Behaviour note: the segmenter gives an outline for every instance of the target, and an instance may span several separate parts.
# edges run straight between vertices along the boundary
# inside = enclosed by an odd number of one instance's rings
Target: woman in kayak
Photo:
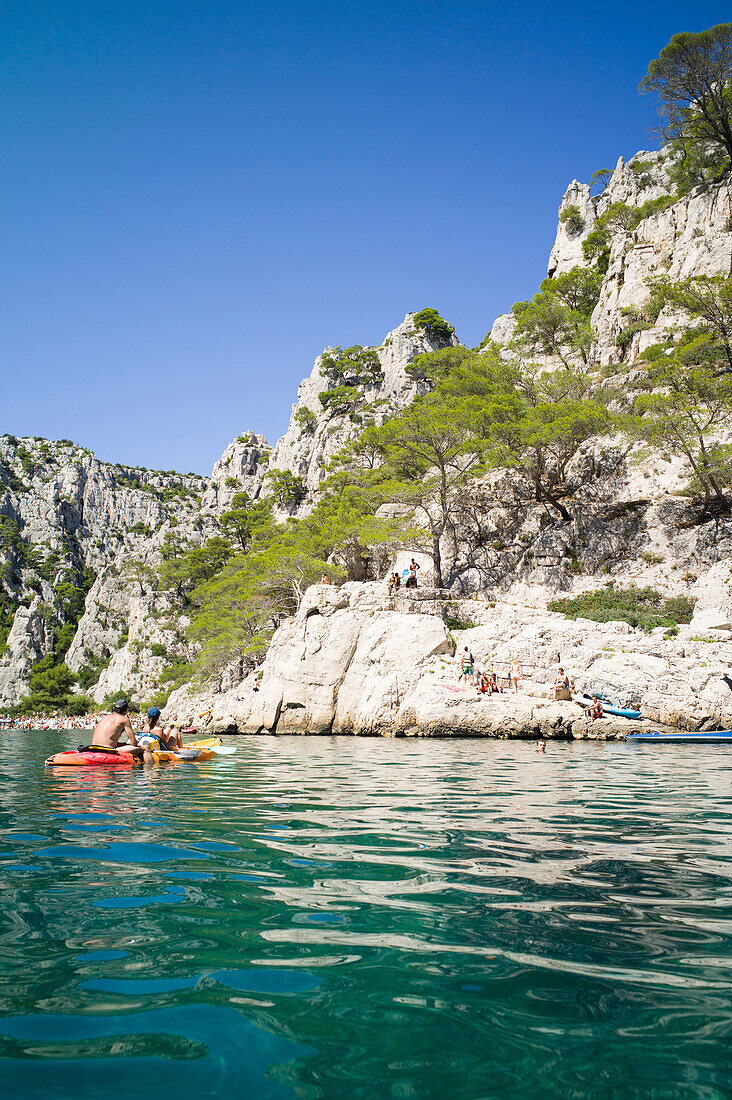
[[[150,707],[147,712],[147,719],[142,732],[137,739],[138,744],[148,749],[161,749],[174,751],[183,747],[181,734],[176,727],[172,726],[165,731],[157,725],[161,716],[160,710],[156,707]]]

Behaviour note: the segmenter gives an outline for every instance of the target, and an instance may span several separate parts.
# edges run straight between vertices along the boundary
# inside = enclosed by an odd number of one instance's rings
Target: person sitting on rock
[[[557,669],[557,675],[554,682],[552,690],[553,694],[553,700],[556,701],[560,698],[560,693],[562,698],[568,698],[569,689],[570,685],[568,676],[561,666]]]
[[[478,693],[484,694],[489,693],[489,678],[488,673],[484,671],[479,675],[477,677],[477,681],[476,685]]]
[[[584,713],[588,721],[592,721],[603,716],[603,709],[602,705],[598,699],[597,695],[592,695],[592,703],[585,708]]]
[[[490,676],[488,682],[488,687],[489,693],[502,693],[502,690],[499,685],[496,673],[495,671],[491,671]]]
[[[420,565],[412,557],[409,567],[409,576],[406,582],[406,587],[416,589],[417,587],[417,572],[420,568]]]

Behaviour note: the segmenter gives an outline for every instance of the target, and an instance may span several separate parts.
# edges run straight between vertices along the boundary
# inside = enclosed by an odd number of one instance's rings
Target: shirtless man
[[[128,715],[128,701],[124,697],[115,702],[111,713],[103,716],[94,728],[92,740],[92,746],[114,749],[120,752],[131,753],[139,757],[153,759],[151,755],[138,745],[136,737]],[[124,732],[131,743],[118,746],[119,739]]]

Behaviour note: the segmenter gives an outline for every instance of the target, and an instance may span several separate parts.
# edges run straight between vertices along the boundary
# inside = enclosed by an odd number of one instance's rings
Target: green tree
[[[49,654],[35,664],[30,680],[29,691],[17,708],[19,713],[55,713],[59,711],[66,713],[84,713],[93,707],[93,701],[87,697],[74,694],[72,689],[76,684],[79,677],[63,663],[53,664],[53,656]]]
[[[693,470],[692,489],[702,493],[705,511],[709,511],[713,499],[720,510],[727,511],[730,502],[726,492],[732,483],[732,446],[719,440],[720,431],[732,424],[732,373],[719,371],[718,352],[708,334],[690,329],[675,348],[648,349],[641,360],[646,362],[647,375],[644,390],[635,395],[632,413],[621,421],[629,436],[685,456]]]
[[[659,98],[661,116],[665,124],[662,132],[666,140],[676,139],[685,147],[716,145],[723,149],[730,165],[732,161],[732,22],[718,25],[699,33],[681,33],[674,36],[656,59],[652,60],[640,87],[641,92],[656,92]]]
[[[271,530],[272,525],[271,502],[266,498],[252,501],[246,492],[240,492],[234,496],[230,508],[222,514],[219,521],[220,527],[225,536],[236,544],[242,552],[247,552],[254,541],[264,541]]]
[[[415,328],[422,330],[430,337],[441,340],[446,342],[450,340],[454,333],[454,326],[450,325],[439,313],[435,308],[425,308],[415,314],[413,321]]]
[[[304,433],[309,434],[313,434],[317,424],[317,418],[310,408],[306,406],[301,406],[296,411],[294,415],[295,421]]]
[[[695,323],[694,332],[707,337],[717,362],[717,369],[721,371],[732,371],[732,276],[699,276],[675,282],[664,277],[648,280],[656,313],[666,304],[683,313]]]
[[[157,582],[158,578],[155,569],[143,560],[138,558],[132,558],[127,560],[124,566],[124,573],[129,582],[138,586],[141,597],[147,591],[155,591],[157,587]]]
[[[564,397],[557,400],[536,399],[526,402],[520,416],[514,421],[507,420],[495,433],[495,444],[491,453],[492,466],[513,468],[522,471],[531,482],[535,501],[550,505],[566,523],[573,518],[562,500],[567,464],[584,441],[606,430],[610,420],[607,408],[593,400]]]
[[[600,193],[606,189],[612,176],[612,171],[608,169],[600,169],[593,173],[590,180],[590,187],[593,189],[598,187]]]
[[[266,476],[269,482],[271,493],[278,504],[284,508],[293,507],[299,504],[304,497],[306,491],[301,478],[295,475],[289,470],[274,469],[268,472]]]
[[[559,222],[564,225],[567,231],[571,235],[576,235],[582,232],[586,226],[586,222],[579,209],[575,204],[570,204],[562,210],[559,216]]]
[[[336,573],[319,554],[307,525],[297,520],[281,526],[267,549],[233,557],[218,574],[201,584],[192,595],[192,601],[197,608],[187,632],[188,638],[201,648],[193,670],[198,675],[209,675],[233,660],[243,657],[256,662],[265,652],[274,631],[284,619],[295,613],[306,588],[320,579],[323,572]]]
[[[161,588],[170,594],[183,608],[189,605],[191,592],[199,585],[218,573],[231,556],[232,552],[231,547],[227,540],[219,536],[214,536],[198,547],[187,548],[164,560],[160,575]]]
[[[480,430],[486,414],[481,401],[475,397],[450,398],[431,394],[416,401],[400,416],[389,420],[375,432],[390,476],[386,486],[390,499],[413,506],[419,524],[429,535],[429,552],[432,558],[436,587],[443,587],[441,539],[454,527],[458,502],[457,492],[480,468],[482,457]]]
[[[557,356],[567,368],[580,362],[586,365],[594,336],[590,318],[599,296],[603,276],[596,269],[575,267],[571,271],[551,279],[545,279],[540,285],[540,290],[531,300],[517,303],[511,308],[517,323],[513,344],[520,354],[540,354]]]
[[[373,348],[364,348],[358,344],[345,349],[338,347],[331,353],[324,353],[320,360],[320,373],[332,384],[354,386],[367,386],[379,384],[383,377],[381,365],[377,351]]]

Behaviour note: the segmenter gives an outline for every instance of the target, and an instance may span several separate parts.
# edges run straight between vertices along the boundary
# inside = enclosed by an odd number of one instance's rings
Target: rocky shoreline
[[[308,589],[296,617],[283,624],[274,636],[262,669],[238,683],[194,694],[185,686],[171,696],[166,711],[195,726],[209,713],[207,731],[246,734],[327,734],[394,737],[470,737],[614,740],[645,730],[732,728],[732,692],[721,678],[732,664],[732,637],[728,626],[698,637],[693,624],[680,628],[677,637],[667,638],[662,630],[645,634],[623,622],[600,623],[571,618],[536,607],[482,600],[458,600],[442,590],[424,589],[389,597],[381,582],[351,582],[339,587],[318,584]],[[549,698],[559,658],[578,692],[601,692],[624,706],[641,710],[643,718],[637,721],[609,716],[588,724],[577,704]],[[519,659],[523,675],[518,693],[484,696],[459,684],[459,656],[467,644],[480,669],[495,669],[506,686],[511,659]]]

